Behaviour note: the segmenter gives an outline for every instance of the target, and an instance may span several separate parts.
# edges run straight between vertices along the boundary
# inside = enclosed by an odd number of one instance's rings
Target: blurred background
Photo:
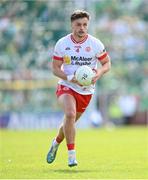
[[[107,74],[97,83],[95,95],[87,111],[78,123],[78,127],[84,128],[91,127],[97,128],[106,125],[122,126],[129,125],[142,125],[146,126],[148,122],[148,48],[147,33],[148,29],[147,25],[148,19],[148,0],[54,0],[1,0],[0,3],[0,128],[19,129],[39,129],[56,128],[62,120],[62,112],[56,101],[55,90],[58,79],[52,75],[51,68],[51,58],[56,41],[60,38],[71,32],[70,23],[70,15],[74,9],[83,9],[89,11],[91,18],[89,33],[98,38],[103,42],[111,58],[112,64],[112,70]]]

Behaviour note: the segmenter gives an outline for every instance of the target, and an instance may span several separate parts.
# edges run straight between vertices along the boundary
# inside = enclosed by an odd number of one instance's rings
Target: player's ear
[[[71,27],[73,30],[74,25],[73,21],[72,23],[71,21]]]

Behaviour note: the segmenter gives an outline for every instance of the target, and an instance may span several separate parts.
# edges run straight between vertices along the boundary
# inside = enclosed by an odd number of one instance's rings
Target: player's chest
[[[63,54],[64,64],[70,65],[68,64],[75,65],[81,65],[85,64],[86,65],[90,65],[95,59],[95,53],[92,46],[90,45],[79,45],[75,44],[77,45],[66,46],[64,49]]]
[[[63,50],[63,55],[72,56],[76,56],[81,57],[79,56],[83,57],[81,56],[86,57],[91,57],[95,55],[92,45],[84,45],[78,44],[75,44],[71,45],[66,45]]]

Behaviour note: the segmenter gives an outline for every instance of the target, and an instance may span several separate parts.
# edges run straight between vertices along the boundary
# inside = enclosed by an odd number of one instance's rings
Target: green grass
[[[65,140],[60,146],[58,152],[57,157],[54,163],[50,165],[46,163],[46,156],[49,147],[49,143],[53,138],[56,134],[56,131],[15,131],[1,130],[0,135],[0,178],[7,179],[12,178],[23,179],[148,179],[148,128],[144,127],[126,127],[127,128],[104,129],[106,128],[100,129],[81,130],[77,129],[76,144],[78,165],[77,167],[69,168],[67,165],[67,152]]]

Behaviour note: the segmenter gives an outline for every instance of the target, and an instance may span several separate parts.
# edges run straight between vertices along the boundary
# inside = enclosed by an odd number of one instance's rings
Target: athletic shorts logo
[[[67,87],[63,87],[63,88],[64,91],[68,91],[70,89]]]

